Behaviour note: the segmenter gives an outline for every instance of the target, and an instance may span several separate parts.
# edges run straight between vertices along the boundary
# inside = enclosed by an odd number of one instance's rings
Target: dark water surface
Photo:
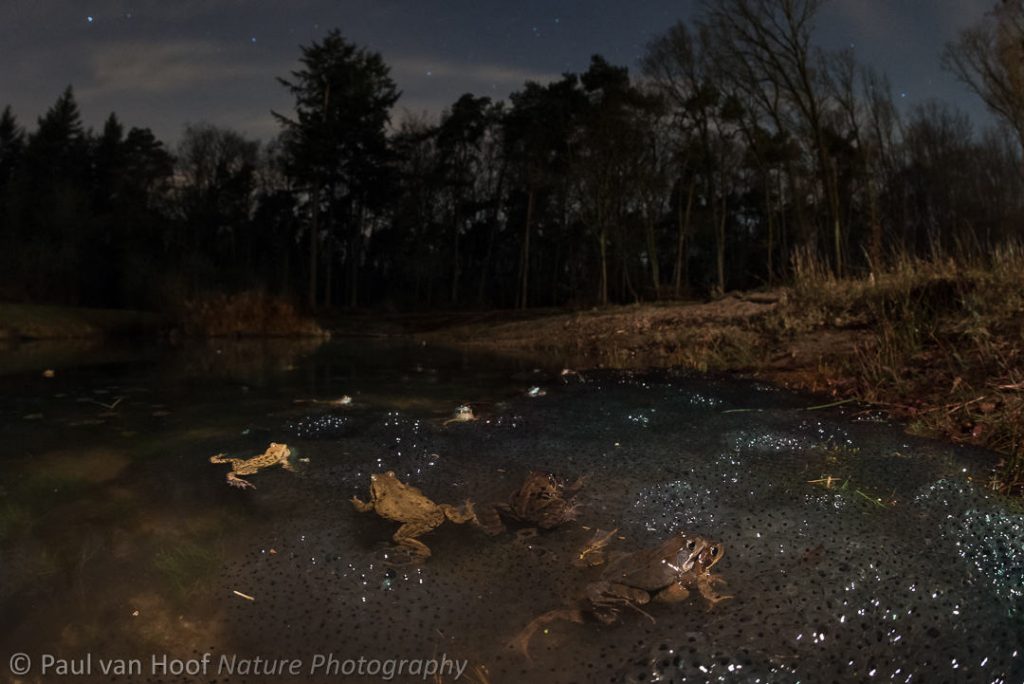
[[[461,681],[480,682],[1023,682],[1024,514],[985,491],[996,458],[989,453],[913,438],[850,407],[807,411],[816,401],[754,383],[670,372],[653,375],[589,373],[563,381],[558,360],[519,362],[365,342],[316,345],[228,344],[105,355],[97,364],[56,368],[55,378],[42,378],[42,369],[0,375],[0,682],[101,681],[383,681],[385,676],[307,675],[316,657],[383,659],[449,658],[469,662]],[[650,618],[627,610],[618,624],[554,622],[534,636],[529,662],[507,644],[536,615],[567,604],[601,573],[570,562],[598,528],[619,530],[614,546],[624,552],[654,545],[676,530],[688,530],[723,542],[726,554],[717,568],[734,598],[711,607],[696,595],[677,605],[649,605]],[[394,523],[352,509],[351,496],[366,498],[370,473],[391,470],[438,502],[504,500],[532,468],[572,478],[585,474],[578,522],[525,541],[448,523],[423,537],[434,556],[420,566],[389,567]],[[301,459],[294,474],[275,467],[252,476],[256,490],[241,491],[225,485],[227,466],[208,463],[211,453],[254,456],[272,441],[288,443]],[[303,677],[218,672],[219,658],[300,659]],[[83,658],[92,653],[91,675],[39,674],[44,657]],[[213,654],[206,673],[176,676],[153,669],[153,658],[198,659]],[[101,674],[100,659],[139,658],[142,675]],[[457,405],[472,402],[480,421],[442,426]],[[32,672],[19,678],[8,669],[16,652],[31,656]],[[344,396],[354,398],[346,409],[296,401]],[[547,396],[527,397],[530,386],[544,387]]]

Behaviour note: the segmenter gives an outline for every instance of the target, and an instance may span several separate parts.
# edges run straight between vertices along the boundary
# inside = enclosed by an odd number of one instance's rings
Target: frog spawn
[[[543,402],[513,400],[501,415],[518,415],[529,429],[504,429],[479,421],[446,431],[403,414],[381,417],[343,443],[310,442],[316,463],[293,501],[260,499],[287,513],[243,533],[240,556],[225,568],[222,589],[240,588],[257,600],[228,602],[226,618],[231,650],[298,656],[327,650],[351,655],[421,657],[440,652],[486,665],[492,681],[803,681],[820,672],[830,679],[1020,681],[1020,570],[1021,522],[964,477],[983,479],[990,456],[909,438],[891,428],[793,412],[796,398],[726,383],[691,380],[685,392],[672,380],[591,375],[589,382],[558,387]],[[367,474],[394,468],[403,480],[455,502],[471,493],[482,501],[506,495],[530,468],[591,476],[580,496],[580,525],[621,530],[620,550],[636,550],[680,529],[706,534],[722,541],[728,553],[718,568],[735,598],[710,610],[698,599],[650,610],[657,622],[626,616],[616,625],[559,623],[531,644],[532,665],[505,647],[509,639],[538,613],[561,605],[587,581],[587,572],[571,565],[571,555],[590,535],[574,524],[541,536],[533,549],[487,537],[477,530],[444,525],[427,537],[435,555],[423,567],[391,569],[381,562],[380,544],[389,540],[394,525],[352,513],[346,497],[364,491]],[[846,489],[808,484],[829,472],[853,483]],[[720,413],[745,401],[763,410],[755,415]],[[634,425],[627,417],[657,405],[647,426]],[[720,399],[694,405],[694,394]]]

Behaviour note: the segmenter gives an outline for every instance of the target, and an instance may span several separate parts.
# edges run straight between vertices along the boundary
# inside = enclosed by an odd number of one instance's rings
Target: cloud
[[[560,78],[561,74],[497,64],[479,63],[459,63],[453,61],[423,56],[406,56],[395,58],[389,62],[396,80],[412,79],[422,80],[424,76],[435,79],[443,79],[486,86],[494,86],[504,89],[518,88],[529,80],[543,83]]]
[[[213,83],[254,77],[267,78],[268,66],[248,59],[242,51],[228,51],[214,43],[202,41],[174,41],[163,43],[151,43],[123,42],[102,44],[90,57],[91,82],[82,88],[82,96],[88,98],[100,98],[123,93],[166,94],[180,93]]]
[[[925,43],[934,38],[933,34],[937,31],[943,41],[950,39],[960,30],[976,21],[992,8],[994,0],[930,0],[928,11],[923,17],[913,5],[887,0],[838,0],[833,6],[841,22],[853,28],[856,33],[866,39],[895,44],[905,44],[909,42]]]

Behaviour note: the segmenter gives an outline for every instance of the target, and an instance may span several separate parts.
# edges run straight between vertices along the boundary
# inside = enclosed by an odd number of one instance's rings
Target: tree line
[[[1024,218],[1024,0],[1004,0],[979,24],[966,30],[945,49],[944,64],[984,101],[1000,125],[977,133],[966,115],[947,103],[930,102],[902,111],[884,74],[857,62],[852,51],[825,51],[815,44],[815,19],[824,0],[717,0],[705,2],[697,22],[676,24],[651,40],[635,74],[595,54],[587,69],[545,84],[528,82],[502,102],[466,93],[434,120],[413,116],[391,122],[400,94],[381,55],[347,41],[337,30],[301,49],[299,67],[279,82],[294,96],[294,111],[274,114],[281,126],[277,138],[264,144],[231,130],[204,124],[188,126],[173,152],[145,128],[128,128],[112,113],[100,132],[85,130],[70,86],[28,134],[8,107],[0,116],[0,299],[158,309],[207,292],[258,289],[321,307],[495,307],[578,306],[698,296],[785,282],[796,255],[816,259],[838,276],[880,269],[895,255],[979,253],[1020,237]]]

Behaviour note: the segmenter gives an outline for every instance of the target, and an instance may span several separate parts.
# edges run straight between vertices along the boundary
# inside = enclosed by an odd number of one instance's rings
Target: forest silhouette
[[[816,47],[813,26],[818,0],[724,0],[707,4],[697,22],[676,24],[651,41],[636,73],[594,55],[586,71],[543,84],[528,81],[505,102],[466,93],[434,121],[414,116],[391,121],[400,94],[381,55],[347,41],[337,30],[301,49],[296,71],[278,80],[295,97],[293,111],[276,113],[281,133],[266,143],[208,124],[189,125],[173,151],[144,127],[127,127],[112,113],[100,131],[86,130],[70,86],[28,132],[7,106],[0,120],[0,300],[163,310],[183,300],[215,293],[257,291],[290,299],[312,310],[346,307],[395,309],[573,307],[691,297],[773,285],[790,280],[795,257],[815,260],[835,276],[866,274],[897,258],[985,253],[1019,238],[1024,219],[1024,94],[1019,73],[1024,49],[1021,2],[1005,2],[946,48],[945,65],[987,103],[999,125],[977,133],[968,117],[946,102],[929,102],[904,110],[897,106],[885,75],[858,63],[851,51],[829,52]]]

